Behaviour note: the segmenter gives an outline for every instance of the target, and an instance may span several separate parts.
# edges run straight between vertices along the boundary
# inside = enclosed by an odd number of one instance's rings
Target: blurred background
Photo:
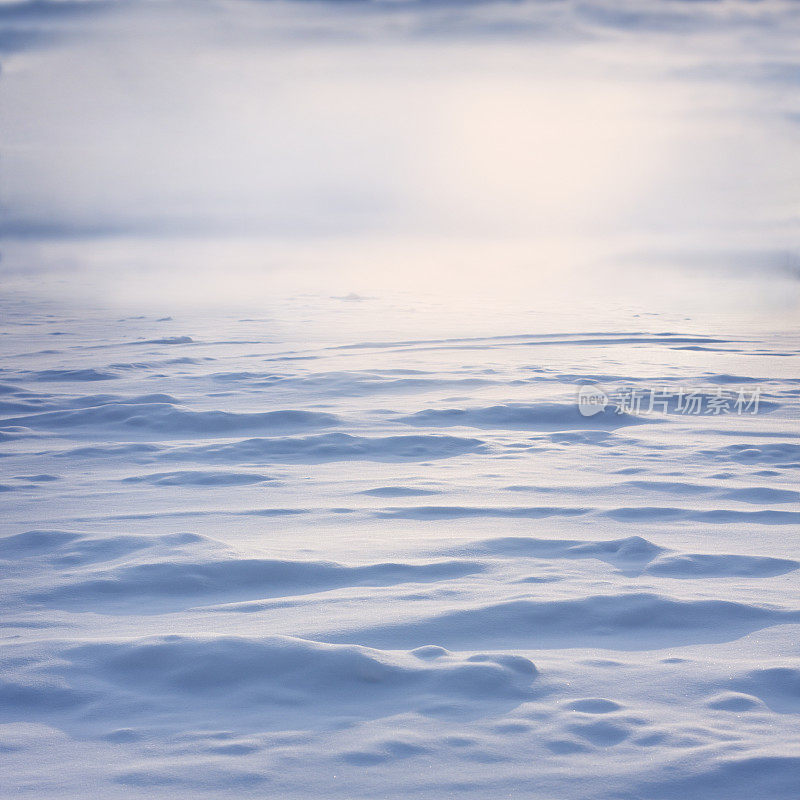
[[[630,2],[464,2],[339,2],[39,0],[0,2],[2,279],[6,289],[104,303],[241,304],[304,291],[349,295],[394,292],[542,305],[552,299],[592,303],[631,294],[654,302],[794,318],[799,307],[798,192],[800,181],[800,58],[796,46],[800,24],[791,2]]]

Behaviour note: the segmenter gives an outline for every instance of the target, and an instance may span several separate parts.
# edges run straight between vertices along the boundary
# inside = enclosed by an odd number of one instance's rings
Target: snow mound
[[[609,413],[586,417],[580,413],[577,402],[567,404],[550,402],[529,403],[512,403],[487,407],[435,409],[427,409],[402,418],[402,422],[413,425],[443,427],[454,426],[490,429],[523,430],[545,430],[598,429],[615,428],[654,420],[643,420],[626,413]]]
[[[644,571],[649,574],[677,578],[706,577],[770,577],[784,574],[797,569],[800,565],[797,561],[769,557],[726,554],[680,554],[659,558],[648,565]]]
[[[631,650],[659,649],[692,644],[730,641],[756,630],[776,624],[800,622],[800,611],[767,608],[745,603],[716,600],[680,600],[648,593],[597,595],[561,600],[523,599],[450,611],[409,622],[389,623],[322,638],[332,641],[349,641],[355,638],[372,646],[385,647],[392,642],[413,648],[431,640],[449,648],[470,648],[486,642],[505,648],[532,649],[583,647],[603,647],[608,649]]]
[[[215,471],[182,470],[178,471],[131,476],[123,479],[124,483],[143,483],[155,486],[170,486],[225,487],[247,485],[273,480],[267,476],[259,473]]]
[[[481,572],[485,568],[481,563],[472,561],[442,561],[418,564],[404,563],[380,563],[361,566],[347,566],[333,562],[246,558],[228,558],[204,559],[196,555],[190,562],[173,559],[122,565],[109,569],[73,574],[66,581],[62,579],[47,589],[35,591],[28,596],[37,601],[59,605],[95,603],[125,602],[137,604],[144,614],[139,598],[146,596],[152,598],[151,611],[161,610],[165,599],[231,597],[271,597],[296,595],[330,590],[347,586],[375,586],[444,580]],[[115,542],[98,540],[97,545],[111,548]],[[136,546],[138,542],[135,536],[129,546]],[[125,546],[128,541],[118,542],[117,546]]]
[[[479,541],[454,551],[458,553],[483,554],[494,556],[546,558],[594,558],[613,561],[649,561],[665,550],[642,537],[633,536],[619,539],[599,541],[546,539],[523,537],[506,537]]]
[[[13,424],[22,424],[37,430],[55,431],[85,428],[92,432],[98,428],[112,428],[128,433],[161,434],[171,437],[184,434],[200,434],[204,437],[223,436],[234,434],[268,432],[278,433],[329,427],[339,424],[339,419],[333,414],[300,410],[289,410],[258,412],[194,411],[175,407],[170,403],[108,403],[103,405],[70,411],[53,411],[5,420]]]
[[[259,725],[269,724],[271,718],[283,720],[292,710],[318,715],[356,709],[383,710],[385,706],[408,711],[432,698],[457,698],[462,703],[484,704],[500,701],[522,702],[531,696],[537,671],[530,659],[485,653],[466,655],[443,651],[434,657],[421,657],[409,652],[384,652],[356,645],[333,645],[291,637],[193,636],[169,635],[153,637],[94,641],[82,644],[52,642],[32,654],[19,645],[4,652],[3,662],[25,665],[15,671],[14,679],[0,678],[0,698],[5,716],[30,708],[45,716],[70,709],[83,711],[94,724],[108,717],[116,723],[158,710],[159,715],[202,719],[210,707],[257,716]],[[0,663],[0,676],[5,676],[4,664]]]
[[[540,519],[550,517],[574,517],[586,514],[591,509],[583,508],[546,506],[536,507],[455,506],[417,506],[415,507],[399,507],[383,509],[376,512],[376,516],[383,518],[418,520],[456,519],[490,517],[526,519]]]
[[[311,463],[358,460],[385,462],[413,460],[417,461],[446,458],[484,450],[482,440],[442,435],[420,435],[368,437],[339,433],[331,433],[304,437],[287,437],[271,439],[257,438],[217,445],[206,445],[174,449],[162,455],[163,459],[245,464],[265,461]]]
[[[41,382],[86,382],[112,380],[119,377],[113,372],[92,368],[84,369],[52,369],[29,373],[26,377],[30,380]]]

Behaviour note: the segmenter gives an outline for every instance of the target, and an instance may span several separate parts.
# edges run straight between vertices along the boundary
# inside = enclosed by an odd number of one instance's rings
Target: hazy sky
[[[0,0],[1,195],[7,273],[67,264],[56,243],[124,239],[145,248],[164,237],[189,242],[222,237],[240,243],[226,250],[245,261],[243,241],[269,242],[258,250],[257,263],[343,268],[344,261],[391,276],[410,261],[443,271],[478,270],[489,260],[510,272],[562,271],[593,260],[784,273],[796,271],[800,168],[800,16],[793,0],[735,2],[522,0],[518,2],[189,0]],[[90,252],[102,261],[111,251],[98,246]]]

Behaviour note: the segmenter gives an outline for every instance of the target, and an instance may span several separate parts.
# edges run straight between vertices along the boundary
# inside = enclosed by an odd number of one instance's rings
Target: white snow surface
[[[132,313],[5,299],[0,367],[0,575],[0,794],[10,798],[530,798],[534,800],[795,800],[800,794],[800,490],[800,363],[797,334],[677,316],[620,314],[618,321],[495,314],[470,327],[435,308],[346,297],[301,297],[249,314]],[[580,386],[762,390],[758,414],[579,414],[576,397]]]

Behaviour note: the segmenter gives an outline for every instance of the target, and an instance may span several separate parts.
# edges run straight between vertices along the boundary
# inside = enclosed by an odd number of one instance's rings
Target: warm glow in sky
[[[1,30],[29,34],[29,46],[8,48],[1,82],[6,271],[96,269],[100,282],[139,270],[219,269],[220,249],[208,240],[227,240],[226,288],[238,268],[245,285],[318,270],[333,285],[344,279],[379,285],[486,285],[487,271],[506,286],[545,285],[557,276],[634,261],[701,269],[710,263],[741,271],[792,272],[797,230],[798,112],[791,15],[785,3],[764,3],[756,21],[748,4],[669,4],[638,3],[628,17],[596,3],[361,4],[221,2],[111,5],[101,1],[81,4],[45,3],[23,14],[15,3],[0,4]],[[150,243],[161,238],[176,240],[169,265]],[[93,241],[71,256],[75,239]],[[750,45],[734,63],[738,40]]]

